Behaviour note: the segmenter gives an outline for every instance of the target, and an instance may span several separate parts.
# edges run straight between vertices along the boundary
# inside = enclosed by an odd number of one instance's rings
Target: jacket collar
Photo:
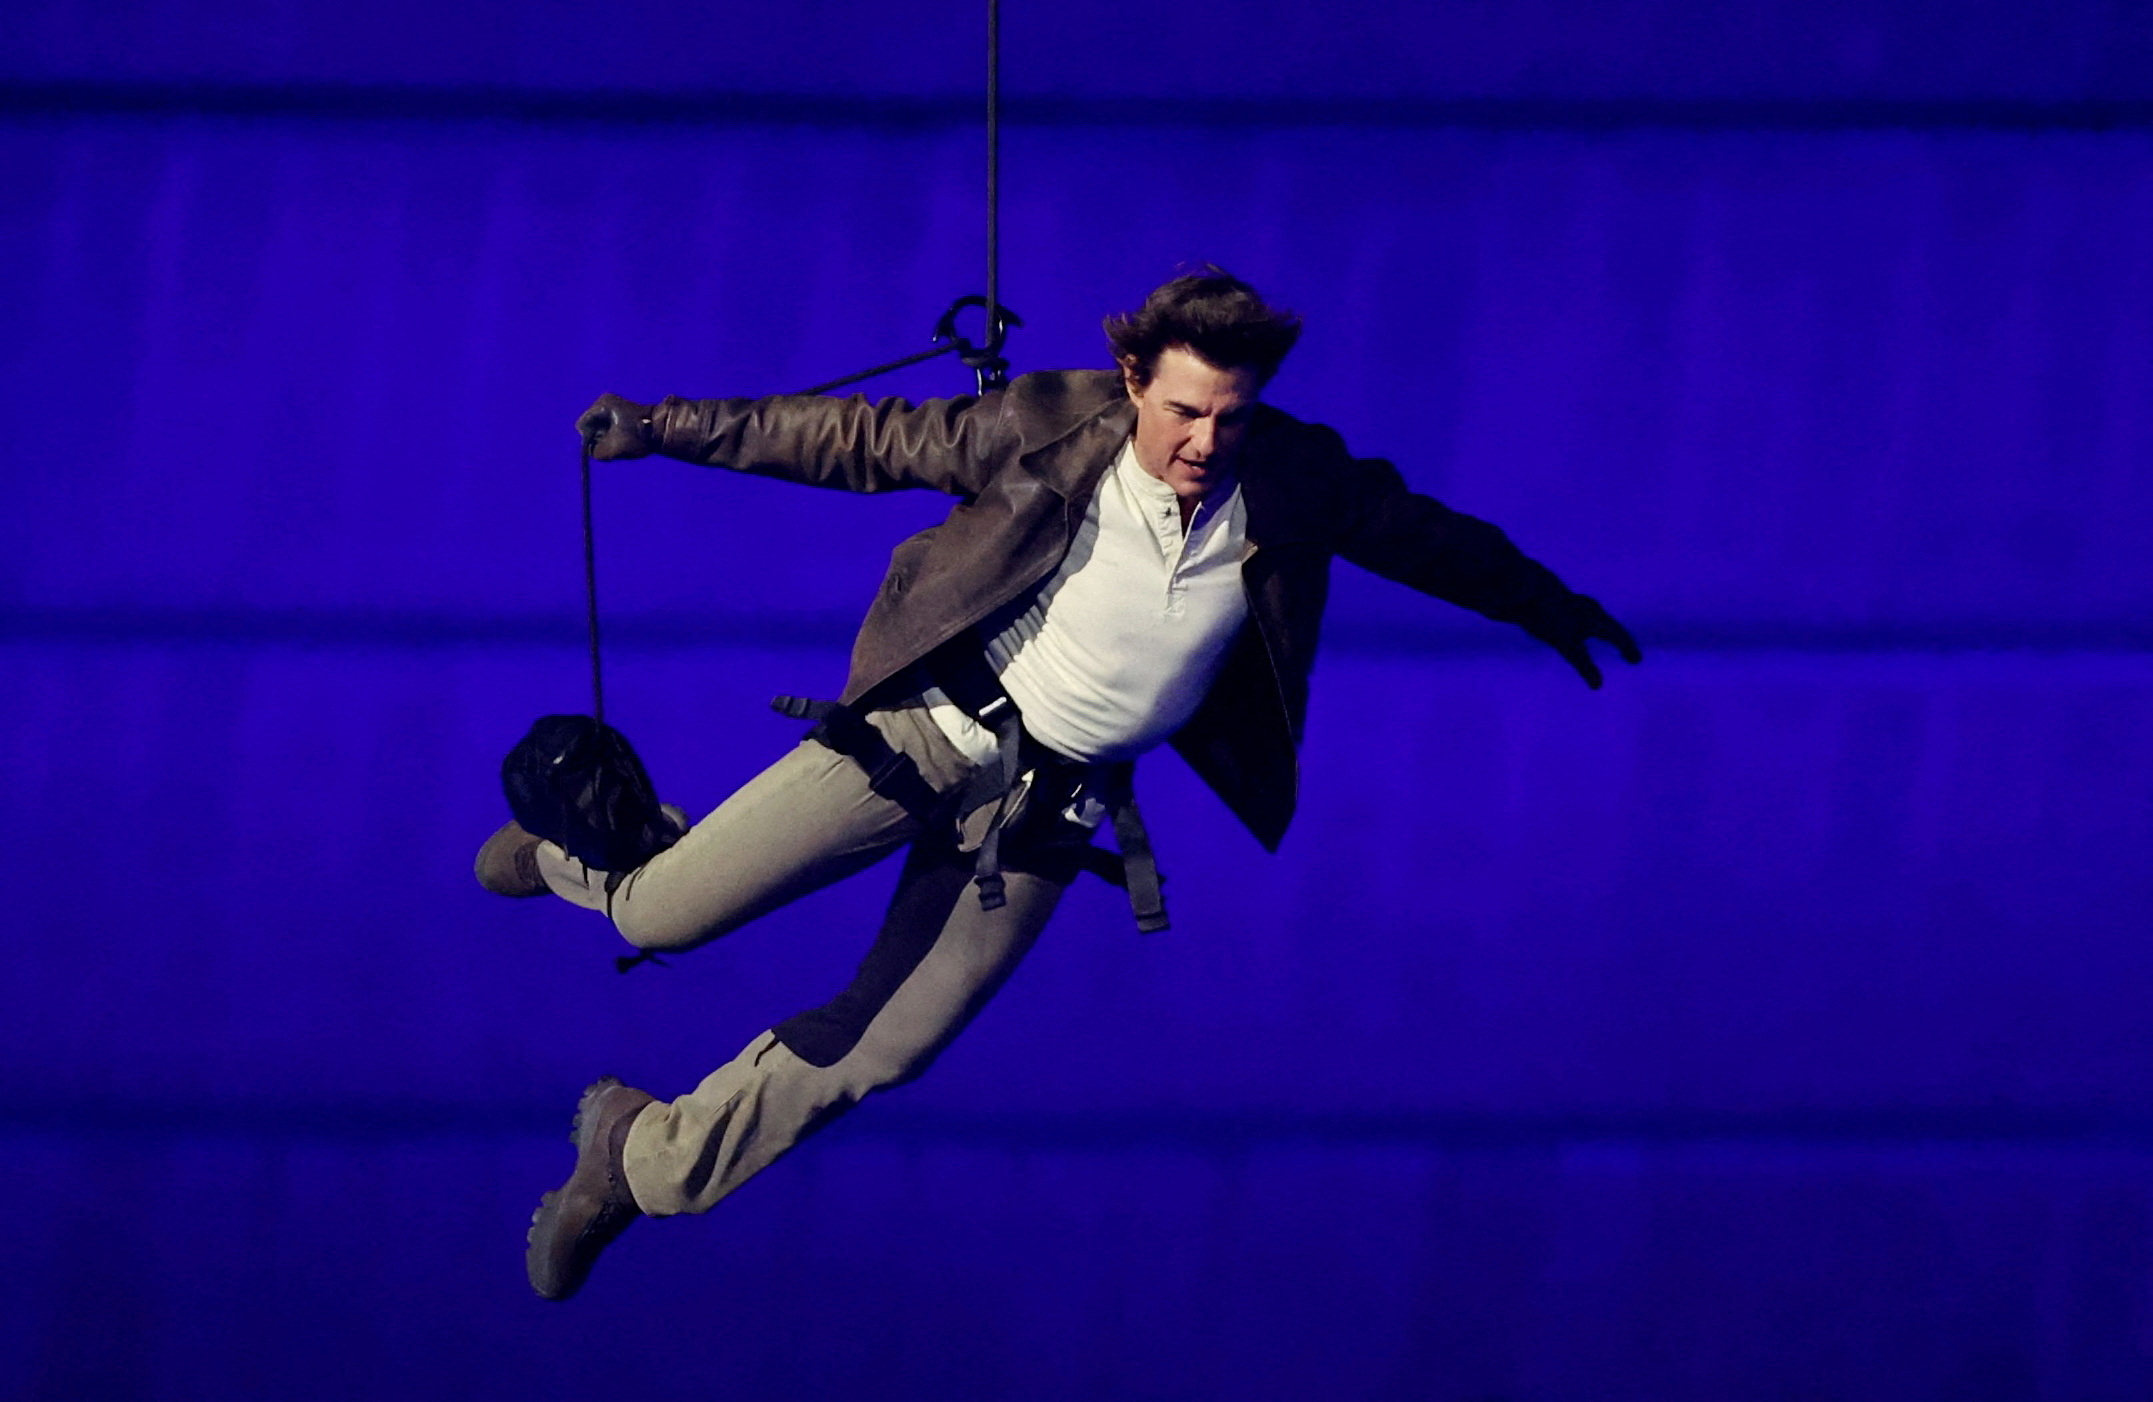
[[[1026,426],[1037,444],[1020,454],[1020,462],[1067,500],[1087,499],[1135,428],[1135,407],[1121,390],[1119,377],[1108,371],[1085,376],[1064,401],[1038,423]]]

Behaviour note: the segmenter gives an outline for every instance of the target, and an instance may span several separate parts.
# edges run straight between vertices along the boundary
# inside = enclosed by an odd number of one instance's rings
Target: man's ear
[[[1116,357],[1121,370],[1124,386],[1130,399],[1134,401],[1140,397],[1144,387],[1139,376],[1139,364],[1135,356],[1126,354]]]

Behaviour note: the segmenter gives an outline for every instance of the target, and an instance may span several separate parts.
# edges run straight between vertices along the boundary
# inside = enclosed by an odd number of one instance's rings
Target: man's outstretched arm
[[[1587,643],[1595,639],[1610,645],[1627,664],[1640,663],[1643,654],[1631,633],[1593,598],[1570,590],[1554,572],[1525,554],[1497,527],[1408,489],[1392,464],[1376,459],[1349,459],[1338,470],[1350,477],[1349,507],[1337,552],[1356,565],[1502,622],[1513,623],[1556,650],[1594,690],[1602,686],[1603,674]]]
[[[760,399],[667,399],[649,407],[608,393],[577,419],[577,431],[592,441],[594,458],[618,461],[658,454],[685,461],[858,493],[923,487],[959,495],[977,493],[993,469],[1002,440],[1000,391],[979,399],[969,396],[912,404],[903,400],[786,395]]]

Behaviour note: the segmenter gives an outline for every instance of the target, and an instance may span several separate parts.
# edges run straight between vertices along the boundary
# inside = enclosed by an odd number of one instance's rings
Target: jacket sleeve
[[[957,495],[976,495],[1012,442],[1004,430],[1003,390],[984,395],[932,400],[915,406],[906,400],[787,395],[758,399],[665,399],[653,414],[659,452],[676,459],[829,488],[867,493],[925,487]]]
[[[1573,594],[1551,570],[1525,554],[1495,525],[1450,508],[1431,497],[1409,490],[1394,465],[1381,459],[1349,457],[1336,438],[1325,430],[1337,452],[1329,472],[1345,486],[1335,548],[1342,558],[1382,576],[1502,622],[1518,624],[1536,633],[1566,613]]]

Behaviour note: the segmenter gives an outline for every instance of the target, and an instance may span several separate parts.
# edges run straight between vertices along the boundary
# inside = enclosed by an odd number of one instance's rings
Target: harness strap
[[[967,634],[927,659],[930,677],[957,706],[996,734],[1001,787],[999,806],[981,844],[975,874],[983,909],[995,909],[1005,903],[999,856],[1000,838],[1020,770],[1024,735],[1021,713],[991,668],[975,636]],[[1119,879],[1107,878],[1127,890],[1139,931],[1150,933],[1169,928],[1162,893],[1163,882],[1133,791],[1134,762],[1092,766],[1101,779],[1102,799],[1108,811],[1121,857]],[[1104,863],[1084,862],[1085,868],[1103,873]]]
[[[1023,769],[1023,730],[1020,712],[989,666],[973,635],[968,634],[930,659],[927,670],[934,684],[960,709],[994,734],[997,751],[989,790],[997,805],[977,852],[974,872],[982,909],[993,910],[1007,904],[1000,862],[1000,839],[1015,800],[1019,777]]]
[[[1134,797],[1132,762],[1111,766],[1107,779],[1105,799],[1121,858],[1125,886],[1140,933],[1154,933],[1170,927],[1163,899],[1163,881],[1147,831]]]
[[[1021,717],[1006,691],[974,717],[992,729],[997,743],[996,810],[981,841],[975,864],[975,879],[982,910],[996,910],[1006,904],[1005,886],[1000,863],[1000,841],[1015,798],[1020,770],[1023,733]]]
[[[928,676],[956,705],[996,735],[996,759],[985,791],[997,805],[974,859],[974,880],[982,910],[995,910],[1008,903],[1001,861],[1001,840],[1017,795],[1026,745],[1021,713],[987,663],[983,651],[966,645],[968,638],[928,659]],[[900,805],[925,824],[934,822],[942,804],[911,758],[896,750],[855,708],[838,702],[783,695],[773,698],[771,708],[786,716],[815,723],[808,737],[856,761],[866,772],[871,790]],[[1093,766],[1119,851],[1119,861],[1088,846],[1078,864],[1127,891],[1139,931],[1150,934],[1169,927],[1156,858],[1134,796],[1132,761]]]

